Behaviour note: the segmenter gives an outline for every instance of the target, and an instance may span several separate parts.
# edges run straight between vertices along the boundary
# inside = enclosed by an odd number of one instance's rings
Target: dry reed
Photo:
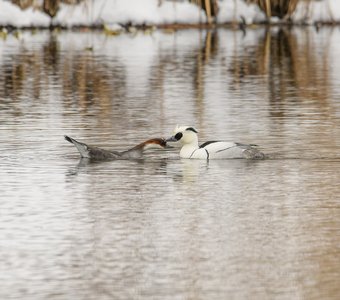
[[[207,22],[210,24],[214,22],[217,16],[218,12],[218,1],[216,0],[190,0],[188,1],[197,5],[202,8],[205,12],[207,17]]]
[[[262,11],[266,14],[267,18],[269,18],[273,16],[279,17],[281,19],[288,17],[294,12],[299,1],[300,0],[247,0],[248,3],[252,3],[257,4]]]

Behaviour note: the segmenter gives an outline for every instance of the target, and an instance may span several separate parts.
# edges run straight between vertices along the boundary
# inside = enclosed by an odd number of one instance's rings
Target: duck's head
[[[142,157],[145,150],[152,149],[163,149],[167,147],[167,143],[165,139],[161,138],[154,138],[145,141],[141,143],[126,151],[122,152],[123,159],[124,158],[129,158],[138,159]]]
[[[165,139],[161,138],[154,138],[146,141],[139,145],[144,149],[142,150],[151,149],[155,149],[159,148],[163,149],[167,147],[167,141]]]
[[[186,144],[198,143],[198,139],[197,134],[198,132],[194,127],[190,126],[179,126],[177,125],[174,131],[173,136],[167,139],[166,138],[166,142],[176,142],[178,141],[182,143],[183,145]]]

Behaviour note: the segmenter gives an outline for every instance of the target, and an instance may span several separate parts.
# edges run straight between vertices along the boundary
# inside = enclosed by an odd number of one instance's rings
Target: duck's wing
[[[201,145],[199,149],[205,150],[209,159],[237,158],[256,159],[264,159],[265,155],[262,152],[255,148],[258,145],[250,144],[236,143],[232,142],[220,141],[208,141]]]
[[[258,145],[254,144],[248,144],[238,143],[239,142],[235,143],[236,145],[237,146],[241,148],[247,149],[255,147],[258,147]]]
[[[203,157],[202,151],[206,152],[207,158],[208,159],[220,159],[237,158],[241,158],[243,149],[238,148],[236,144],[237,143],[222,141],[208,141],[200,146],[197,150],[193,156],[197,154]]]
[[[204,143],[204,144],[199,148],[206,151],[209,159],[217,159],[236,158],[259,159],[263,159],[264,155],[257,149],[253,147],[256,145],[238,143],[222,141],[212,141]]]
[[[216,153],[220,152],[225,151],[232,148],[237,147],[237,144],[233,142],[219,141],[209,141],[204,143],[198,148],[201,148],[207,150],[208,152],[212,152]]]

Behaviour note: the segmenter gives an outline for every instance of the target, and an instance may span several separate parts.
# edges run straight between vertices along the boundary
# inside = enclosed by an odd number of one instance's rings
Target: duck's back
[[[117,151],[110,151],[106,150],[96,147],[88,146],[89,155],[89,159],[90,158],[94,160],[110,160],[121,159],[122,157],[121,153]]]
[[[201,145],[199,149],[203,149],[206,153],[207,151],[208,159],[218,159],[239,158],[243,158],[242,152],[243,154],[244,149],[240,148],[237,143],[232,142],[220,141],[210,141]]]
[[[258,159],[263,159],[264,155],[258,149],[254,148],[254,145],[250,145],[223,141],[208,141],[203,144],[197,149],[191,153],[189,158],[206,159],[233,159],[237,158]]]

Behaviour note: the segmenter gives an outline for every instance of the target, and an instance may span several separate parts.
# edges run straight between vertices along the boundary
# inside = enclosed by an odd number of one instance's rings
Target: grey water
[[[338,28],[258,28],[243,31],[222,29],[211,31],[192,30],[141,32],[111,36],[99,32],[22,32],[0,40],[0,299],[339,299],[340,288],[340,32]],[[65,134],[85,142],[108,149],[124,150],[152,137],[169,137],[177,123],[198,128],[200,141],[219,139],[256,144],[269,158],[261,161],[238,160],[202,161],[179,159],[179,146],[163,151],[150,151],[142,160],[93,163],[80,161],[76,148],[63,139]]]

